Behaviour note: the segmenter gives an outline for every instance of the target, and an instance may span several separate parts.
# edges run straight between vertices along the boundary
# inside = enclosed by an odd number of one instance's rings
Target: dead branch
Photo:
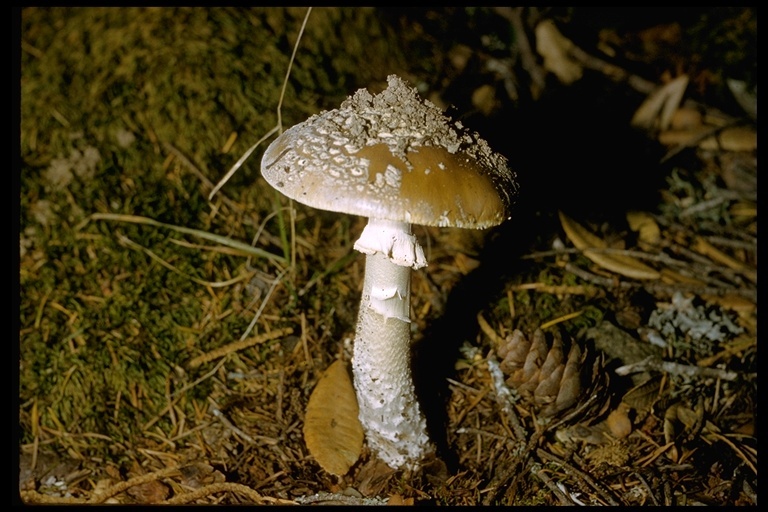
[[[662,360],[654,356],[650,356],[640,362],[629,364],[616,368],[615,372],[619,375],[624,376],[631,374],[653,370],[677,375],[681,375],[689,377],[710,378],[714,378],[729,381],[733,381],[741,377],[747,378],[756,377],[756,374],[741,374],[737,372],[711,368],[689,365]]]

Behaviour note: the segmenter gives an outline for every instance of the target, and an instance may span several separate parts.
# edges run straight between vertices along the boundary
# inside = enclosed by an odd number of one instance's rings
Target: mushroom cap
[[[272,142],[262,157],[262,176],[274,187],[290,198],[316,208],[381,219],[425,225],[483,228],[499,224],[509,217],[511,207],[518,192],[516,174],[509,168],[507,159],[491,150],[486,141],[443,114],[439,108],[419,96],[417,91],[395,75],[389,75],[387,89],[374,96],[361,88],[337,109],[320,113],[288,129]]]

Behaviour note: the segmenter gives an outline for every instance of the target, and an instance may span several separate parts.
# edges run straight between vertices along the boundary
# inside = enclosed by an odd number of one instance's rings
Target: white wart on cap
[[[388,88],[374,96],[362,89],[343,102],[340,108],[316,115],[284,132],[267,149],[262,160],[262,176],[274,187],[290,198],[313,207],[368,217],[422,225],[485,228],[499,224],[508,218],[518,189],[514,173],[503,156],[493,152],[485,141],[445,115],[432,103],[421,98],[416,90],[394,75],[388,77]]]

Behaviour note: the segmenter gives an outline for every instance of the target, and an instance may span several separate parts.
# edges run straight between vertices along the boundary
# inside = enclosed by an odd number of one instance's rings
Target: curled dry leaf
[[[628,390],[622,398],[622,403],[628,407],[637,411],[642,415],[649,413],[654,404],[658,401],[662,384],[659,377],[650,377]]]
[[[672,448],[669,450],[668,454],[672,460],[677,461],[679,457],[679,453],[677,449],[677,445],[683,445],[691,441],[700,434],[704,423],[704,411],[703,402],[701,398],[694,408],[690,408],[679,402],[673,404],[667,408],[664,414],[663,429],[666,444],[672,444]]]
[[[604,252],[594,251],[607,248],[606,242],[590,232],[585,228],[563,213],[559,212],[561,224],[566,234],[575,247],[583,251],[584,255],[595,263],[607,269],[627,277],[638,279],[656,279],[660,278],[660,273],[633,257],[621,254],[611,254]]]
[[[628,414],[629,412],[629,407],[625,404],[621,404],[609,414],[606,420],[606,425],[614,438],[621,439],[626,438],[632,431],[632,422]]]
[[[326,370],[313,391],[306,409],[304,429],[304,438],[310,452],[322,468],[330,473],[341,476],[347,473],[349,469],[358,459],[361,453],[364,435],[358,416],[358,408],[356,396],[346,363],[338,359]]]
[[[657,245],[661,239],[661,234],[660,229],[653,216],[646,212],[636,211],[629,211],[626,216],[630,229],[638,233],[640,241],[651,246]]]

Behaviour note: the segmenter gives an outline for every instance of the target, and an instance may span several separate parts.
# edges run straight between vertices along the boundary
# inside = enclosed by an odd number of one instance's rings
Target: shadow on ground
[[[447,403],[450,397],[447,378],[455,378],[454,366],[459,356],[459,348],[465,340],[474,341],[478,332],[477,313],[497,301],[509,279],[525,273],[531,262],[519,258],[537,246],[546,248],[560,229],[557,210],[563,210],[579,219],[590,218],[622,225],[626,211],[633,209],[654,209],[669,165],[663,166],[659,163],[663,154],[660,146],[629,127],[629,120],[643,98],[625,96],[626,88],[611,88],[611,84],[595,83],[600,77],[586,78],[569,88],[556,88],[554,93],[525,109],[513,112],[508,108],[492,118],[469,118],[464,121],[487,139],[492,147],[507,155],[521,182],[521,195],[511,220],[488,232],[478,267],[463,278],[450,292],[442,315],[426,328],[424,335],[414,348],[414,376],[419,396],[440,454],[452,469],[456,469],[457,455],[449,449],[447,439]],[[602,89],[606,94],[595,94]]]

